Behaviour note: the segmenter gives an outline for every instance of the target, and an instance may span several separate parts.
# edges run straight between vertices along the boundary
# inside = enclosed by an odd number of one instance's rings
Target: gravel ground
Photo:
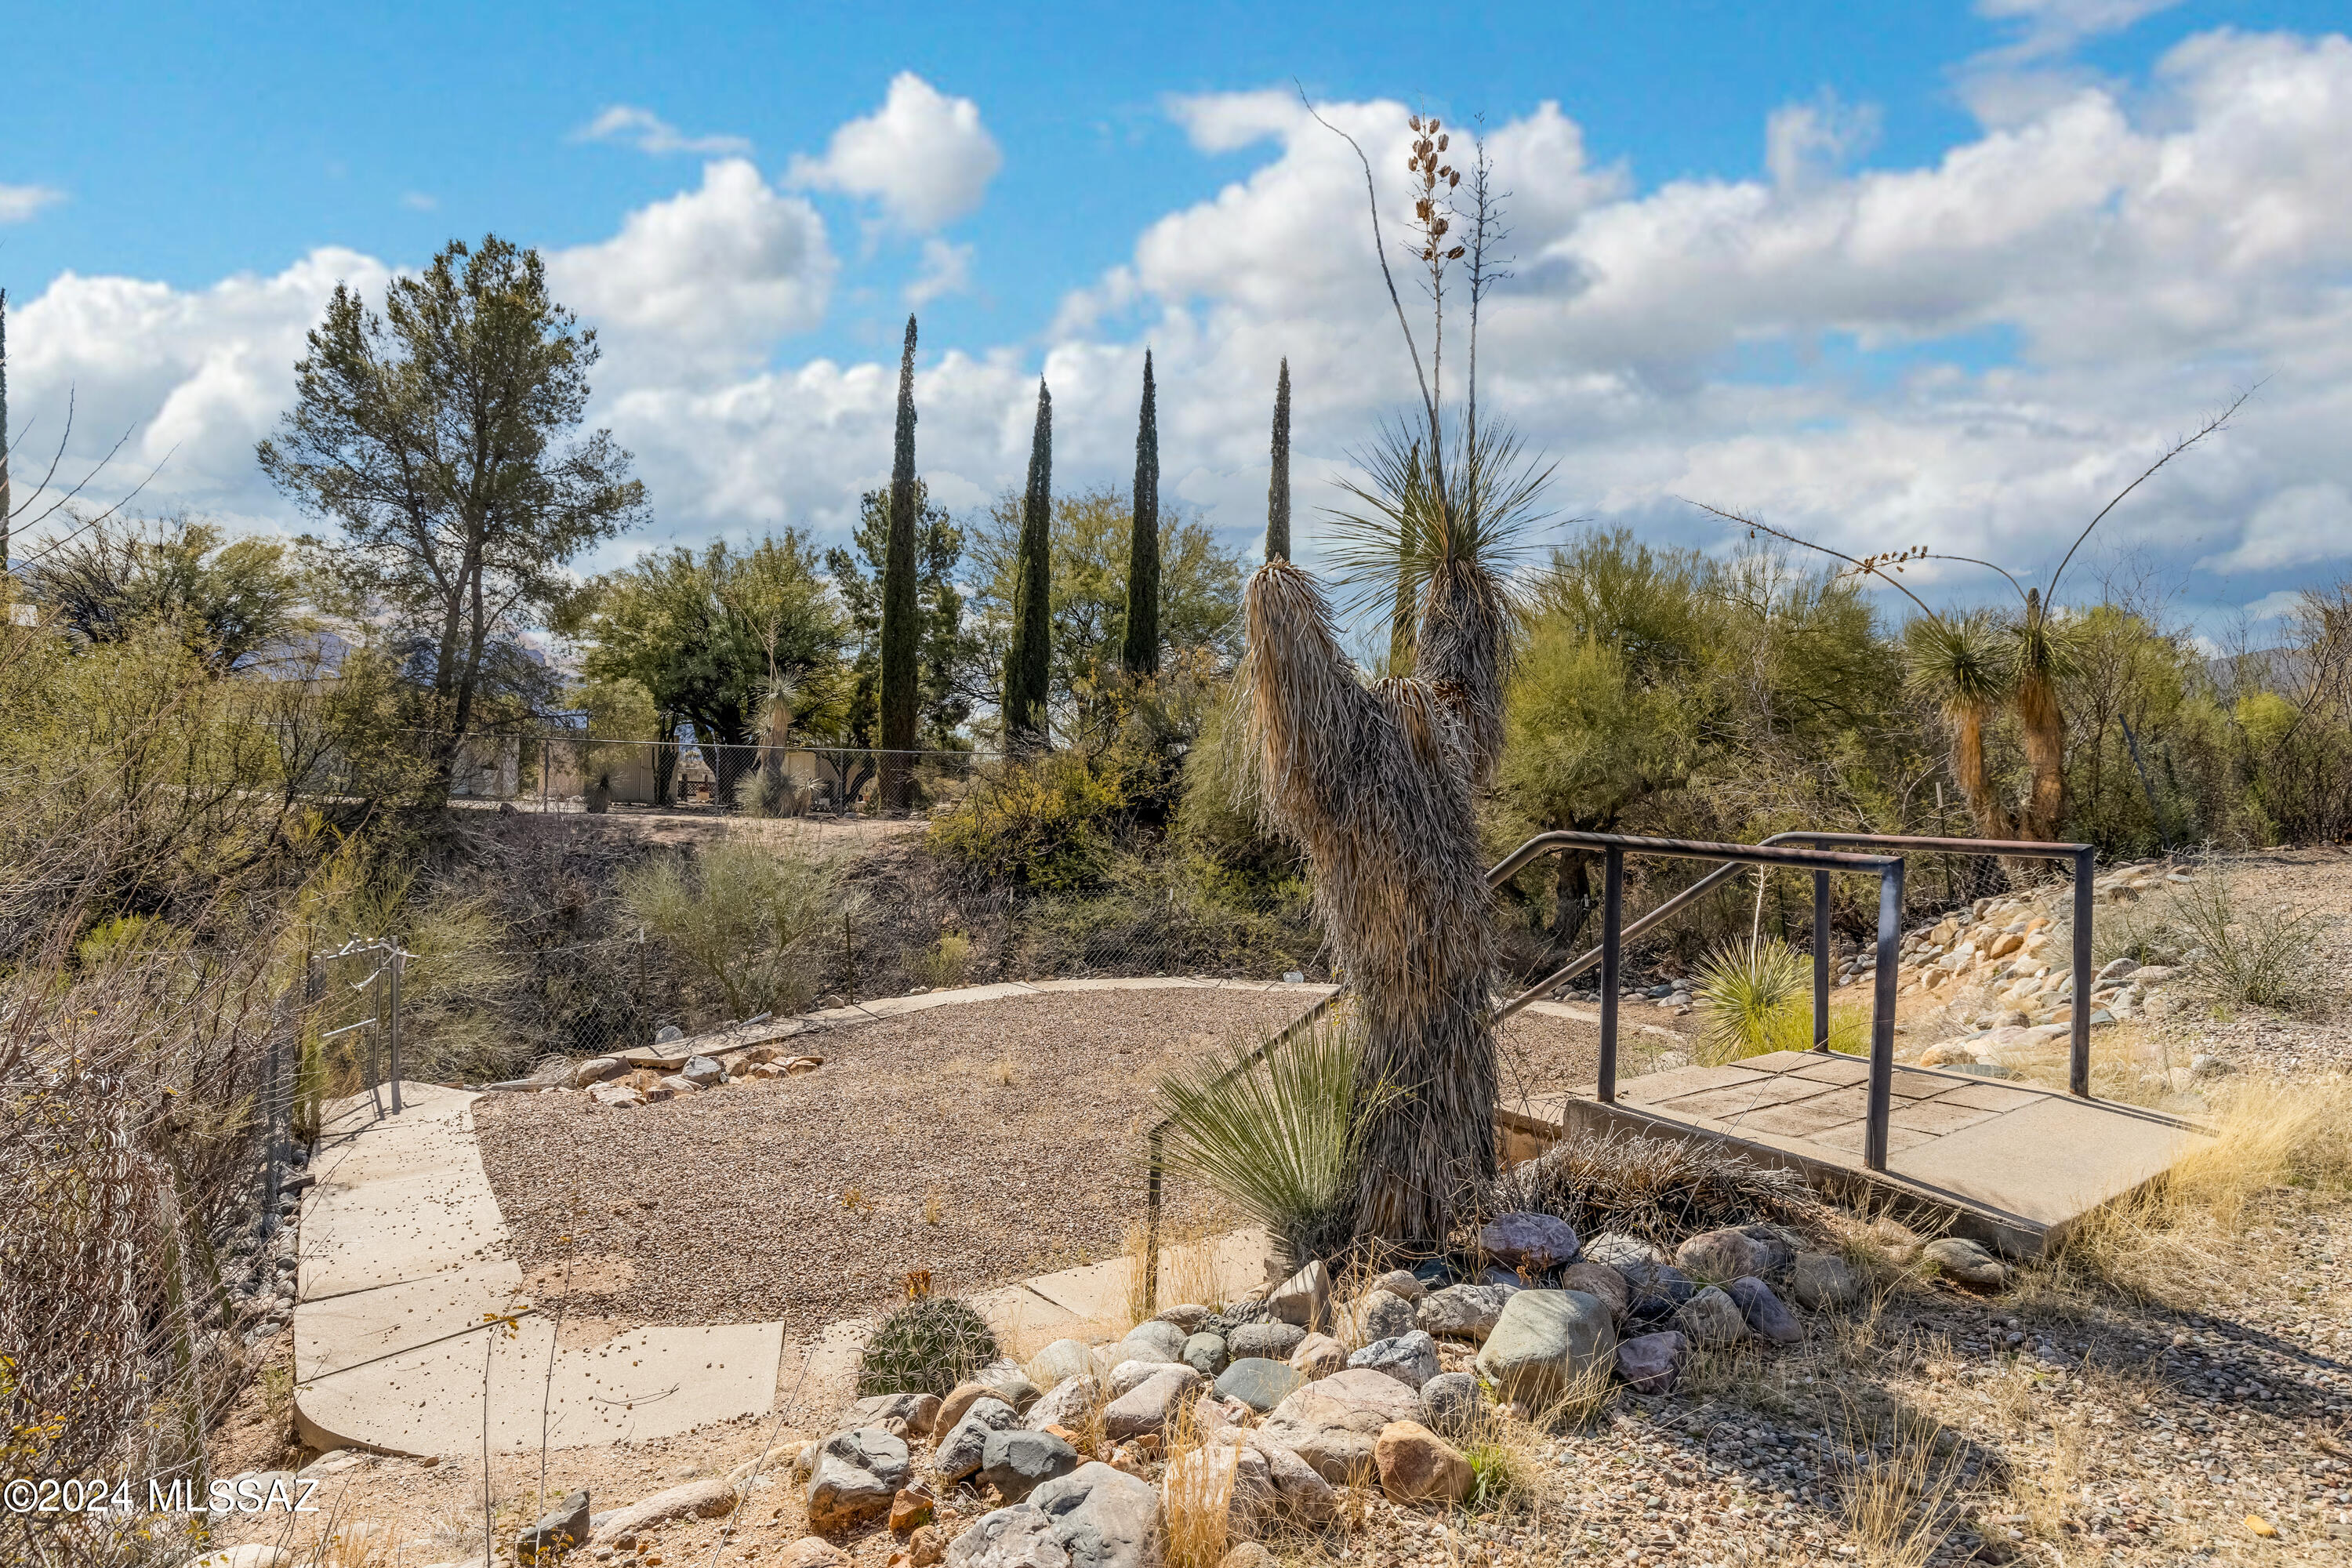
[[[491,1097],[477,1103],[482,1157],[525,1269],[546,1280],[573,1260],[568,1311],[617,1323],[788,1321],[797,1331],[859,1314],[896,1296],[907,1269],[929,1268],[940,1291],[967,1291],[1114,1255],[1142,1208],[1142,1136],[1151,1084],[1166,1065],[1229,1035],[1246,1038],[1283,1024],[1302,1009],[1299,996],[1278,992],[1171,989],[1048,994],[946,1007],[843,1029],[822,1042],[826,1066],[805,1078],[746,1081],[638,1110],[608,1112],[572,1094]],[[1520,1017],[1506,1034],[1504,1085],[1591,1071],[1591,1028],[1570,1020]],[[1171,1218],[1213,1218],[1202,1198],[1171,1187]]]

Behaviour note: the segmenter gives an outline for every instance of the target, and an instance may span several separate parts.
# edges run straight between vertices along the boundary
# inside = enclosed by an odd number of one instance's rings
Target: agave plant
[[[1808,960],[1787,943],[1774,938],[1752,937],[1718,947],[1699,964],[1692,996],[1699,1023],[1694,1055],[1708,1065],[1718,1065],[1787,1047],[1791,1021],[1801,1026],[1803,1045],[1811,1045]]]

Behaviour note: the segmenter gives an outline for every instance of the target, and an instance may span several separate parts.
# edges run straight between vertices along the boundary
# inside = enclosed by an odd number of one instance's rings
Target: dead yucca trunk
[[[1496,1068],[1488,991],[1494,939],[1473,796],[1498,746],[1502,600],[1481,564],[1455,560],[1433,572],[1423,595],[1418,677],[1364,687],[1336,637],[1328,605],[1308,575],[1284,561],[1269,562],[1249,582],[1247,692],[1262,810],[1311,860],[1318,904],[1367,1031],[1361,1081],[1397,1090],[1373,1113],[1359,1176],[1358,1233],[1395,1238],[1442,1237],[1460,1197],[1493,1175]]]

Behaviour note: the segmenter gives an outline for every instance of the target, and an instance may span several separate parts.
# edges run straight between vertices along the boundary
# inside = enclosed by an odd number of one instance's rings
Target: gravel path
[[[488,1097],[477,1105],[482,1158],[526,1271],[573,1269],[567,1310],[622,1321],[718,1322],[785,1319],[801,1331],[866,1310],[897,1295],[905,1270],[929,1268],[940,1291],[967,1291],[1114,1255],[1143,1205],[1142,1137],[1151,1085],[1164,1067],[1231,1034],[1247,1038],[1295,1017],[1302,999],[1282,992],[1169,989],[1049,994],[946,1007],[843,1029],[823,1041],[825,1068],[804,1078],[747,1081],[639,1110],[604,1112],[574,1094]],[[1524,1077],[1592,1073],[1592,1029],[1570,1020],[1517,1018],[1505,1036],[1504,1092]],[[1215,1217],[1202,1195],[1171,1187],[1174,1219]]]

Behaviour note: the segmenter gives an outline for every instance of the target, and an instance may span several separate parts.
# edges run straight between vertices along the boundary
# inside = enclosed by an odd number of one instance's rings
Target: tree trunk
[[[1949,764],[1981,837],[2010,840],[2017,836],[2015,826],[1987,773],[1983,752],[1984,708],[1969,704],[1948,714],[1953,728]]]
[[[2013,700],[2022,729],[2031,772],[2031,791],[2022,824],[2022,837],[2039,841],[2055,840],[2062,819],[2064,801],[2064,721],[2054,687],[2047,676],[2032,672],[2020,679]]]
[[[1447,669],[1448,682],[1390,679],[1366,689],[1339,645],[1325,603],[1307,575],[1284,562],[1271,562],[1252,577],[1244,597],[1250,644],[1247,691],[1267,812],[1275,826],[1305,848],[1313,869],[1317,901],[1367,1031],[1362,1080],[1402,1091],[1370,1126],[1358,1183],[1358,1231],[1401,1240],[1443,1237],[1463,1198],[1494,1172],[1496,1059],[1489,1015],[1493,928],[1473,798],[1479,748],[1453,705],[1481,689],[1473,669]],[[1440,591],[1424,628],[1425,653],[1461,653],[1454,632],[1482,621],[1483,613]]]

